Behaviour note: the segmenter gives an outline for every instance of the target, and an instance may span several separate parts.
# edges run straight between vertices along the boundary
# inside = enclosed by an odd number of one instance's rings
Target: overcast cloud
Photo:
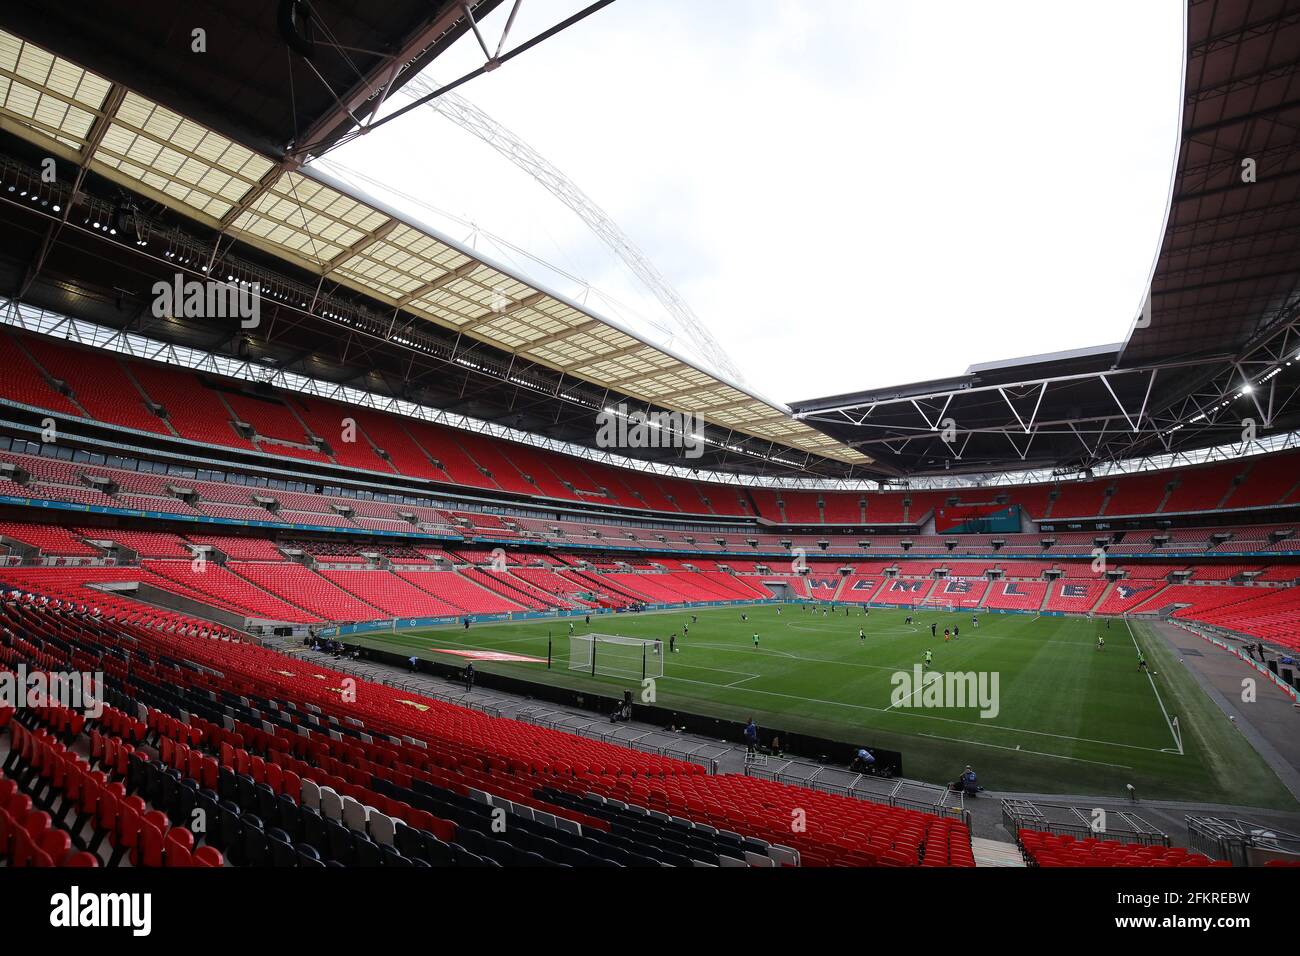
[[[1121,341],[1140,305],[1160,240],[1177,140],[1181,91],[1182,22],[1180,0],[1100,0],[1084,5],[1055,2],[887,2],[880,0],[620,0],[609,8],[459,91],[561,168],[618,222],[682,294],[760,394],[788,401],[957,374],[973,363]],[[411,206],[433,224],[575,297],[584,295],[578,276],[602,292],[586,298],[595,310],[662,323],[662,310],[575,216],[492,150],[431,111],[419,109],[329,157],[509,241],[565,271],[558,276],[448,218]],[[509,47],[585,6],[576,0],[524,0]],[[482,63],[479,46],[468,37],[430,70],[444,82]],[[493,44],[504,23],[508,0],[483,28]],[[410,201],[366,187],[400,206]]]

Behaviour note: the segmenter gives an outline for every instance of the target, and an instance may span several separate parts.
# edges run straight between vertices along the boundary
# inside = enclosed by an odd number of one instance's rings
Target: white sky
[[[979,5],[965,0],[621,0],[459,91],[553,162],[620,224],[690,304],[758,392],[783,402],[958,374],[972,363],[1122,341],[1139,306],[1160,241],[1177,141],[1183,37],[1180,0],[1095,0],[1087,5],[1008,0]],[[421,108],[328,157],[547,260],[563,273],[540,267],[468,226],[365,183],[365,189],[576,299],[585,280],[600,292],[585,301],[662,339],[646,322],[663,324],[663,310],[572,213],[490,148],[431,111]],[[584,0],[524,0],[507,49],[585,7]],[[433,65],[430,74],[444,83],[481,64],[482,52],[469,36]],[[512,0],[507,0],[482,28],[494,47]]]

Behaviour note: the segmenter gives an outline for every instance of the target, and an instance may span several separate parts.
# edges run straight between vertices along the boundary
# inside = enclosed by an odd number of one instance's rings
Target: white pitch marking
[[[1131,770],[1131,766],[1089,760],[1082,758],[1073,757],[1043,752],[1024,750],[1018,745],[1014,748],[981,742],[924,733],[919,733],[918,736],[927,737],[934,739],[939,739],[995,749],[1007,750],[1052,758],[1098,765],[1121,769]]]
[[[1172,750],[1165,748],[1160,752],[1174,752],[1181,756],[1185,754],[1180,735],[1174,728],[1173,723],[1164,705],[1160,694],[1148,667],[1146,674],[1176,746],[1176,749]],[[1129,621],[1125,619],[1126,627],[1137,651],[1141,655],[1141,649],[1137,642]]]

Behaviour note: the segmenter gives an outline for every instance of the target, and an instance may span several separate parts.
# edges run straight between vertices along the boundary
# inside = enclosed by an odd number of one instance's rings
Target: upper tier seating
[[[1114,483],[1115,491],[1107,501],[1104,514],[1110,516],[1151,514],[1157,512],[1165,498],[1170,478],[1165,472],[1135,475],[1118,478]]]
[[[1275,504],[1285,499],[1300,481],[1300,453],[1289,452],[1278,455],[1253,459],[1244,479],[1222,505],[1224,509],[1244,508]]]
[[[323,439],[331,450],[336,463],[349,467],[387,474],[393,473],[394,469],[378,455],[365,430],[360,424],[355,408],[305,396],[295,396],[287,400],[288,404],[306,426],[309,435]]]
[[[1010,502],[1019,505],[1024,512],[1032,519],[1040,519],[1046,517],[1050,502],[1051,485],[1039,485],[1007,490]]]
[[[866,493],[866,518],[868,523],[877,524],[899,524],[904,522],[903,496],[901,494],[882,492]]]
[[[169,366],[140,362],[128,362],[130,373],[151,399],[165,409],[168,422],[180,437],[206,445],[222,446],[244,450],[252,449],[254,445],[237,433],[231,422],[229,412],[217,392],[202,383],[194,372]]]
[[[285,392],[252,395],[248,382],[213,378],[187,369],[114,356],[54,339],[6,331],[0,334],[0,363],[8,372],[0,386],[0,400],[20,402],[74,417],[89,415],[110,424],[175,436],[206,447],[265,452],[289,469],[299,462],[335,463],[380,474],[397,474],[476,490],[495,491],[591,505],[615,505],[668,515],[749,516],[801,523],[853,524],[862,521],[862,500],[866,501],[865,522],[876,525],[916,523],[954,498],[957,510],[1017,505],[1032,518],[1062,519],[1268,507],[1285,503],[1300,504],[1295,452],[1156,473],[988,490],[832,492],[790,491],[711,484],[623,469],[423,421]],[[85,503],[85,491],[64,482],[30,489]],[[236,433],[235,418],[253,427],[254,442]],[[343,441],[347,418],[357,423],[355,442]],[[73,398],[52,387],[51,377],[63,379]],[[331,455],[317,451],[311,438],[323,438]],[[145,402],[161,405],[166,418],[157,417]],[[181,505],[150,509],[186,513]]]
[[[1104,493],[1108,483],[1104,481],[1078,481],[1063,483],[1058,487],[1058,496],[1052,504],[1050,515],[1052,519],[1095,516],[1099,514],[1104,502]]]
[[[827,492],[822,495],[824,503],[823,513],[825,522],[829,524],[861,524],[863,510],[861,502],[865,496],[861,493],[849,494],[839,494]]]
[[[30,337],[23,340],[27,350],[50,376],[69,385],[77,402],[94,419],[159,434],[171,434],[162,421],[147,407],[143,396],[115,356],[97,349],[71,348],[40,337]]]
[[[0,396],[8,400],[80,417],[81,413],[69,399],[54,389],[47,378],[28,356],[15,339],[5,332],[0,332],[0,367],[5,371],[0,377]],[[25,336],[23,342],[29,341]]]
[[[237,421],[250,425],[258,436],[303,445],[309,444],[304,425],[289,406],[276,399],[268,397],[248,395],[228,391],[222,393],[222,398],[230,408]]]
[[[1167,514],[1176,514],[1186,512],[1208,511],[1216,509],[1232,488],[1234,478],[1244,470],[1244,463],[1234,461],[1186,469],[1174,475],[1177,486],[1169,495],[1161,511]]]

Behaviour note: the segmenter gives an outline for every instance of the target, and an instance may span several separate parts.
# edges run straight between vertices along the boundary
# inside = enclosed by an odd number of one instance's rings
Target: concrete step
[[[972,840],[972,851],[977,867],[998,867],[1025,868],[1026,864],[1018,847],[1014,843],[975,837]]]

